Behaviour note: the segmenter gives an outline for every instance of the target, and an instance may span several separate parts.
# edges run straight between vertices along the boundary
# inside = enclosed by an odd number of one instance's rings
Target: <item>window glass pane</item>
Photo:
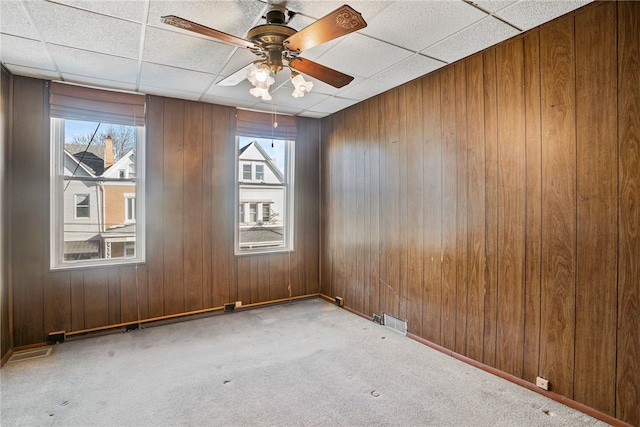
[[[238,166],[242,168],[243,173],[238,183],[239,216],[236,226],[236,253],[292,250],[293,221],[289,221],[293,204],[288,195],[292,195],[292,177],[288,174],[293,170],[292,159],[293,141],[252,138],[239,136],[238,141]],[[253,164],[254,179],[245,179],[245,166]],[[245,209],[248,209],[248,215],[244,215]]]
[[[139,152],[138,141],[142,134],[142,128],[128,126],[60,119],[56,118],[52,120],[52,153],[55,157],[52,177],[52,267],[76,266],[76,261],[85,261],[87,265],[102,264],[111,259],[136,258],[136,246],[142,244],[139,240],[140,230],[136,221],[136,196],[139,190],[139,179],[126,172],[138,170]]]
[[[250,180],[252,179],[251,172],[251,164],[244,164],[243,167],[243,180]]]

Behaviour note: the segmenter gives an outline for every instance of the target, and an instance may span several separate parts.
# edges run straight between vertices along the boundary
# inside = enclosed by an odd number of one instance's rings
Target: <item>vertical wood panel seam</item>
[[[496,162],[495,166],[496,170],[496,179],[495,183],[496,189],[496,207],[495,211],[496,217],[496,231],[495,254],[496,259],[495,284],[495,332],[494,367],[498,367],[498,343],[500,339],[499,333],[501,329],[498,327],[500,306],[499,304],[500,296],[500,229],[500,199],[501,189],[500,185],[501,173],[500,126],[500,108],[498,107],[500,94],[499,87],[498,49],[496,49],[494,57],[495,65],[494,69],[495,81],[495,101],[496,145],[495,151],[496,155]]]
[[[572,345],[573,349],[572,382],[570,397],[572,400],[575,396],[576,372],[576,356],[577,328],[575,324],[578,317],[578,271],[579,249],[578,240],[579,218],[578,214],[579,210],[579,173],[578,168],[579,164],[578,153],[578,113],[577,102],[578,98],[577,87],[577,50],[576,27],[576,17],[575,12],[571,14],[573,51],[573,96],[574,104],[573,113],[574,135],[574,160],[575,164],[574,173],[575,174],[574,203],[575,208],[574,213],[574,236],[575,259],[574,258],[575,268],[573,278],[573,320],[574,324],[573,331],[573,341]]]
[[[523,246],[524,256],[522,274],[522,303],[523,307],[522,322],[522,358],[520,370],[522,379],[525,377],[525,363],[526,353],[527,331],[526,327],[527,323],[527,263],[528,259],[527,254],[527,235],[528,213],[528,198],[525,192],[524,201]],[[527,84],[526,73],[527,66],[526,55],[526,50],[527,46],[523,37],[521,42],[522,65],[521,72],[522,90],[524,125],[524,167],[524,185],[525,191],[528,191],[528,171],[527,128],[527,94],[525,90],[525,85]]]
[[[539,288],[538,302],[539,306],[538,313],[538,353],[537,358],[536,377],[540,372],[541,355],[542,347],[540,338],[542,335],[542,274],[543,238],[543,211],[544,207],[543,200],[544,179],[543,168],[543,114],[542,91],[542,75],[541,52],[541,44],[540,31],[537,29],[537,62],[538,70],[537,75],[539,92],[538,96],[539,108],[539,118],[538,122],[539,132],[539,154],[540,158],[539,167],[540,193],[539,202],[540,206],[539,221],[539,256],[540,258],[538,267],[539,271]]]
[[[615,342],[614,385],[613,408],[614,416],[618,417],[618,380],[619,326],[620,321],[619,317],[619,302],[620,252],[620,95],[619,97],[621,83],[620,74],[620,61],[619,57],[620,53],[619,47],[620,29],[620,15],[619,10],[621,3],[617,1],[615,11],[615,27],[616,71],[616,170],[616,263],[615,272],[616,276],[615,287],[616,315]]]

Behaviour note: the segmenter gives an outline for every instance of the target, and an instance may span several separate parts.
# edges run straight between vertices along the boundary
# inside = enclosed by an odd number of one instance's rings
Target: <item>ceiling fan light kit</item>
[[[299,31],[287,26],[285,10],[282,6],[272,6],[266,14],[266,23],[252,28],[247,34],[247,39],[243,39],[184,19],[173,15],[163,16],[161,22],[180,28],[208,36],[227,44],[248,49],[261,59],[250,64],[246,78],[254,87],[249,91],[253,96],[260,97],[264,100],[272,100],[269,89],[275,81],[271,74],[275,75],[285,67],[291,69],[291,81],[294,87],[292,96],[296,98],[302,97],[312,89],[314,83],[305,80],[301,73],[324,82],[336,88],[340,88],[350,83],[353,77],[298,56],[305,50],[335,39],[366,27],[366,23],[359,12],[346,5],[344,5]],[[241,81],[235,74],[245,72],[246,66],[216,84],[226,86],[235,85]],[[289,17],[295,13],[289,11]]]
[[[291,81],[294,86],[294,90],[292,96],[296,98],[303,97],[305,93],[310,92],[313,87],[313,82],[309,81],[305,81],[303,76],[300,74],[292,71],[291,76]]]

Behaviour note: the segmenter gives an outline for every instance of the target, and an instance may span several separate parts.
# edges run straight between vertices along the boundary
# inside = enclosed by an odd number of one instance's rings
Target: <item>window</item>
[[[243,172],[237,183],[237,204],[238,210],[235,236],[236,244],[236,254],[283,251],[292,250],[293,234],[293,176],[294,142],[282,139],[270,139],[239,136],[237,140],[238,145],[236,162],[237,168]],[[251,177],[253,171],[253,179],[246,179]]]
[[[244,164],[243,167],[243,177],[242,179],[246,181],[251,180],[252,178],[251,164]]]
[[[260,164],[256,164],[258,165],[255,165],[255,180],[262,181],[264,178],[264,165]]]
[[[50,86],[51,135],[50,190],[51,269],[58,269],[140,262],[144,261],[144,96],[119,93],[112,107],[109,100],[112,93],[54,82]]]
[[[254,223],[257,221],[257,203],[250,203],[249,206],[250,207],[249,212],[249,222]]]
[[[133,194],[125,194],[125,222],[131,222],[135,221],[135,195]]]
[[[129,257],[135,257],[135,243],[134,243],[129,242],[125,243],[125,257],[131,258]]]
[[[74,198],[75,198],[75,219],[86,218],[90,218],[90,194],[76,194]]]

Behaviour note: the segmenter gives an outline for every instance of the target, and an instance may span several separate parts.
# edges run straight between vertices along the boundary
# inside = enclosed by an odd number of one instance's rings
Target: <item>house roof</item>
[[[254,140],[239,150],[239,156],[241,156],[249,147],[254,146],[259,152],[264,159],[264,161],[281,183],[285,182],[284,181],[284,176],[281,170],[272,162],[270,157],[268,154],[257,141]]]
[[[88,146],[84,144],[65,144],[65,149],[79,162],[90,170],[95,176],[99,176],[103,174],[105,170],[104,165],[104,145],[96,145],[92,144]]]

